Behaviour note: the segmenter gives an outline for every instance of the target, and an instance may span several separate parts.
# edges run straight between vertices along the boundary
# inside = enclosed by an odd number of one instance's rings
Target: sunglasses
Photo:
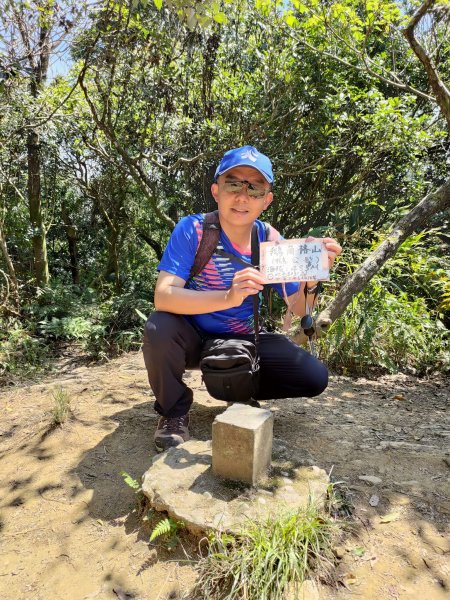
[[[270,190],[270,189],[264,187],[263,185],[253,184],[245,180],[232,180],[223,182],[223,188],[225,192],[233,194],[238,194],[242,192],[245,185],[246,187],[247,193],[250,198],[260,199],[265,197]]]

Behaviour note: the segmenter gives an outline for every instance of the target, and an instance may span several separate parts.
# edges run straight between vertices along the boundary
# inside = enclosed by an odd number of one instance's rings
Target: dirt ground
[[[150,464],[153,453],[152,436],[156,419],[140,353],[132,353],[99,367],[61,365],[59,372],[37,384],[13,386],[0,390],[0,600],[74,600],[132,598],[147,600],[181,599],[195,580],[196,541],[182,537],[183,545],[171,553],[159,545],[148,544],[149,530],[141,526],[136,514],[136,498],[119,473],[124,470],[139,479]],[[442,379],[421,380],[401,375],[381,377],[375,380],[332,377],[328,391],[317,398],[262,403],[275,411],[275,437],[306,461],[325,469],[346,488],[353,504],[355,525],[337,548],[339,585],[336,589],[320,586],[320,600],[375,599],[439,600],[450,597],[450,521],[449,382]],[[192,437],[209,440],[213,418],[227,406],[210,398],[202,386],[197,372],[187,374],[196,398],[192,413]],[[70,395],[73,417],[61,427],[50,428],[54,389],[60,387]],[[373,484],[360,477],[377,477]]]

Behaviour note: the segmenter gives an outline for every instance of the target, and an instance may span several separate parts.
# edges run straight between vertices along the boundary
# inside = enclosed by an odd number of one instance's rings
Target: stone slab
[[[212,467],[214,475],[222,478],[245,482],[254,485],[266,475],[270,467],[272,454],[273,428],[274,417],[272,411],[241,404],[234,404],[216,417],[212,426]]]
[[[153,463],[144,475],[142,488],[144,493],[149,499],[152,507],[158,511],[166,511],[172,517],[183,522],[188,529],[196,535],[202,535],[210,529],[237,532],[248,519],[263,520],[305,507],[311,499],[319,505],[323,505],[326,496],[329,480],[325,471],[315,466],[297,466],[284,461],[282,471],[274,463],[267,481],[257,487],[220,480],[212,474],[212,442],[192,440],[153,457]]]

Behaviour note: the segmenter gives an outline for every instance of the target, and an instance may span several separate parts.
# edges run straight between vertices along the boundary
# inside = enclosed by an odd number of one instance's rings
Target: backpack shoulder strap
[[[255,222],[252,229],[251,238],[251,248],[252,264],[259,268],[260,258],[260,248],[259,243],[258,228]],[[255,346],[258,347],[260,322],[259,321],[259,294],[255,294],[253,297],[253,305],[254,327]],[[266,224],[264,224],[265,228],[265,237],[267,237],[267,233]]]
[[[267,317],[267,321],[265,324],[266,327],[270,327],[271,298],[270,297],[273,291],[271,285],[265,284],[262,292],[263,306],[265,305],[266,309],[268,312]],[[268,241],[271,227],[269,223],[265,222],[262,222],[264,227],[264,237],[263,241]],[[260,261],[258,255],[258,266]]]
[[[221,228],[218,214],[218,210],[205,214],[203,225],[203,233],[195,257],[194,263],[190,271],[189,279],[193,278],[201,272],[208,262],[213,254],[219,242]]]

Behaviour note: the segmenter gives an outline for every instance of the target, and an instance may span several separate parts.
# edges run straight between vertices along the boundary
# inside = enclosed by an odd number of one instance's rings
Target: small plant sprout
[[[71,399],[67,391],[65,391],[62,387],[58,387],[52,392],[52,396],[54,404],[51,414],[52,414],[52,423],[55,425],[61,425],[67,420],[71,413],[70,403]]]
[[[127,485],[135,491],[135,493],[139,493],[141,490],[141,486],[138,481],[126,472],[122,470],[121,474],[126,484]]]
[[[140,483],[135,479],[131,475],[125,471],[120,472],[125,484],[133,490],[136,495],[137,513],[139,518],[142,518],[148,509],[148,500],[143,491]]]
[[[158,522],[156,526],[153,530],[149,540],[151,542],[159,537],[163,536],[165,540],[165,544],[167,549],[171,550],[175,548],[179,542],[178,535],[179,530],[184,527],[184,523],[175,520],[170,517],[166,517]]]

